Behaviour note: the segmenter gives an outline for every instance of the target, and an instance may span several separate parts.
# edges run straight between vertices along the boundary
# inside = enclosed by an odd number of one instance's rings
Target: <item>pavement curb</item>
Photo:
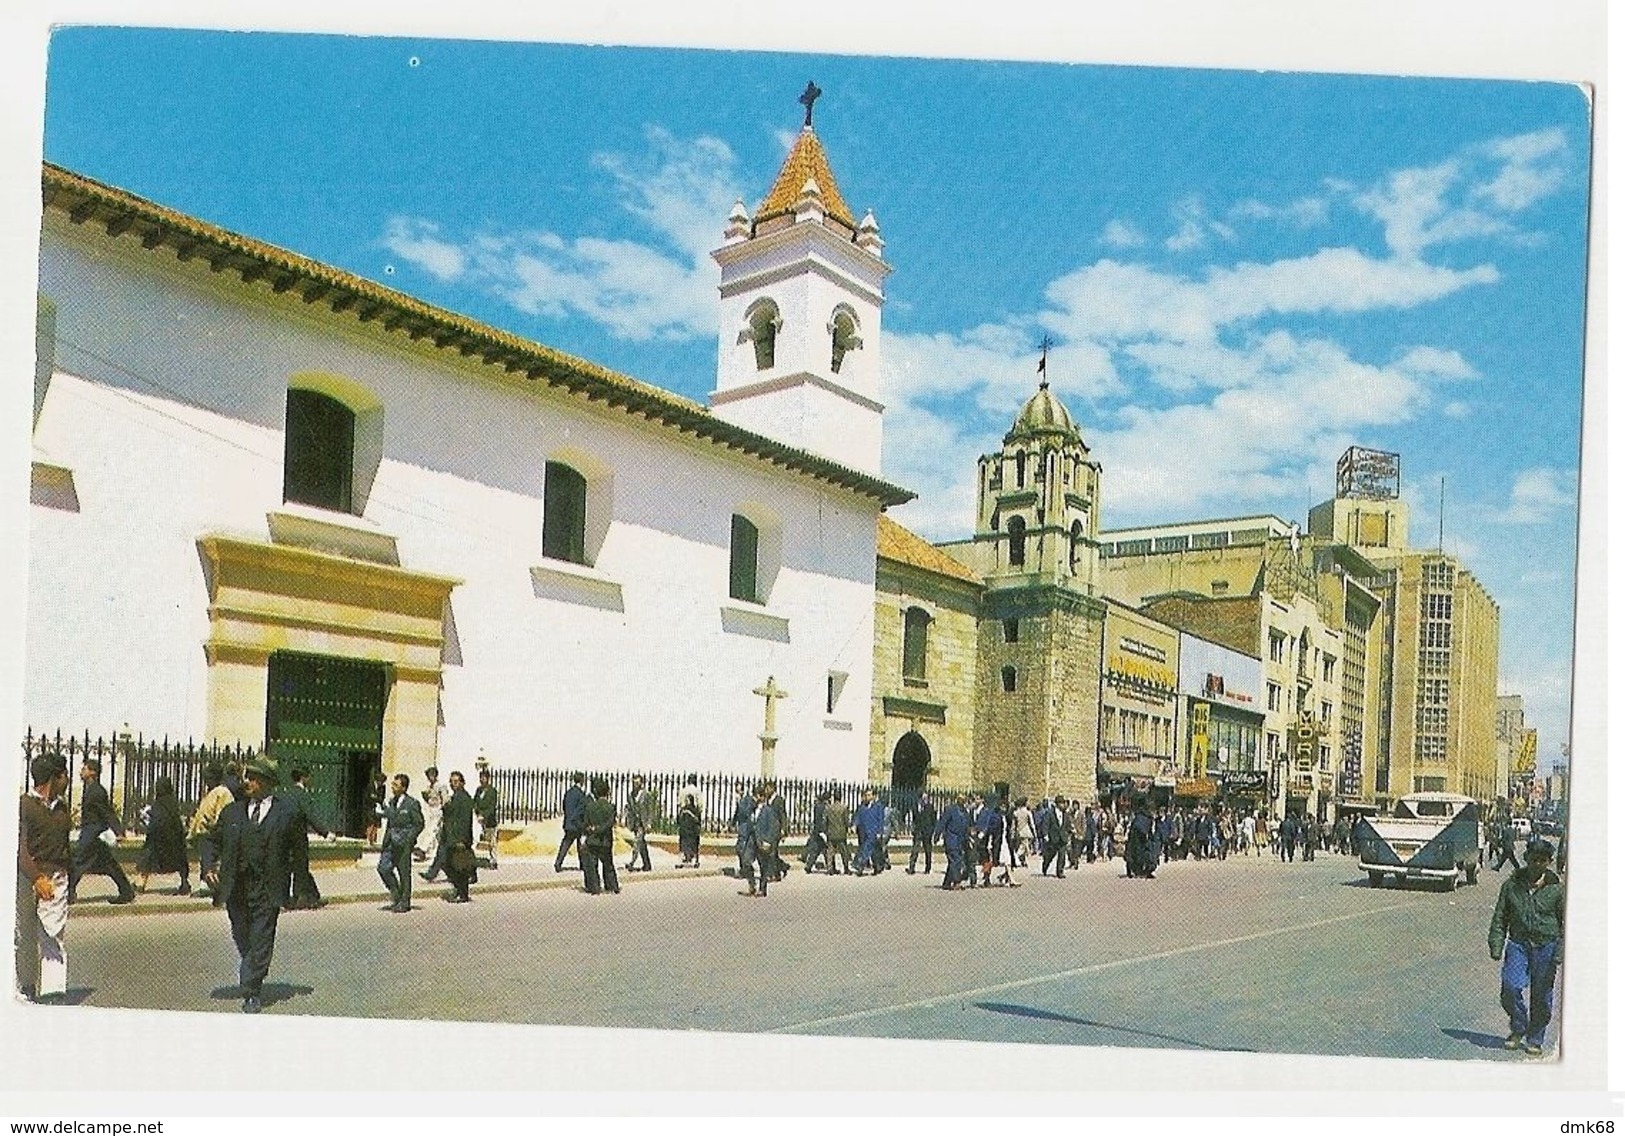
[[[69,909],[73,918],[118,918],[181,913],[205,913],[221,911],[207,900],[193,897],[165,897],[152,902],[119,905],[103,902],[86,905],[75,904]],[[580,870],[562,872],[551,878],[477,884],[480,894],[502,894],[549,890],[581,889],[582,881]],[[670,869],[620,874],[621,885],[668,880],[725,876],[728,871],[724,867],[689,869]],[[324,896],[324,906],[387,902],[391,896],[381,888],[375,891]],[[417,879],[414,883],[414,902],[428,890],[446,886],[442,880],[432,884]]]

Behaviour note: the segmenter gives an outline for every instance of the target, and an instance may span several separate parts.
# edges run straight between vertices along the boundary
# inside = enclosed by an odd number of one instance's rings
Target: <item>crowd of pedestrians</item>
[[[830,792],[818,793],[800,858],[805,874],[876,875],[891,868],[890,849],[895,839],[910,839],[906,873],[931,872],[939,851],[944,861],[943,889],[1021,886],[1011,870],[1037,865],[1040,875],[1061,878],[1081,864],[1123,858],[1127,878],[1154,878],[1158,866],[1172,860],[1225,860],[1231,855],[1275,855],[1285,862],[1312,861],[1320,851],[1351,852],[1351,821],[1345,817],[1328,826],[1312,815],[1289,814],[1277,823],[1263,815],[1222,806],[1151,807],[1143,796],[1114,806],[1056,796],[1031,803],[1028,798],[960,793],[940,803],[924,793],[903,814],[866,788],[856,810]],[[779,848],[788,829],[788,809],[776,784],[766,782],[740,794],[732,816],[738,877],[748,885],[742,896],[761,897],[788,872]],[[695,815],[689,830],[697,833],[699,821]]]

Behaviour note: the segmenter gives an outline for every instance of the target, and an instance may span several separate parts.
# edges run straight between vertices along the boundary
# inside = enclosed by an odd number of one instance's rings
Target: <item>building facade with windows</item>
[[[1311,533],[1353,549],[1371,568],[1349,573],[1381,606],[1371,626],[1378,644],[1370,674],[1375,680],[1377,713],[1367,719],[1375,731],[1375,744],[1366,746],[1374,769],[1368,783],[1378,805],[1413,791],[1445,791],[1466,794],[1486,802],[1506,793],[1504,774],[1499,771],[1496,741],[1500,610],[1487,590],[1460,559],[1440,551],[1409,547],[1406,509],[1399,492],[1400,454],[1351,447],[1338,461],[1335,497],[1310,510]]]
[[[815,208],[730,220],[720,257],[734,286],[776,303],[781,321],[768,389],[743,390],[724,413],[49,165],[44,180],[25,708],[32,723],[54,730],[127,722],[135,731],[264,744],[312,770],[315,787],[344,818],[354,811],[368,772],[494,764],[757,773],[763,756],[764,700],[752,693],[771,676],[790,698],[776,709],[780,775],[861,778],[868,768],[877,518],[911,494],[878,479],[878,231]],[[792,387],[842,421],[836,434],[787,425],[766,407]],[[757,356],[726,302],[721,339]],[[808,131],[787,165],[823,153]],[[834,286],[823,258],[843,258]],[[718,390],[740,392],[730,370]]]
[[[879,521],[875,598],[874,696],[871,709],[869,779],[903,789],[942,785],[961,789],[977,784],[975,738],[980,674],[977,657],[983,586],[978,576],[887,516]]]
[[[1336,798],[1337,755],[1342,721],[1344,641],[1340,603],[1323,594],[1314,551],[1290,523],[1270,515],[1105,531],[1101,535],[1103,580],[1109,596],[1194,636],[1260,660],[1261,767],[1270,773],[1271,807],[1277,817],[1287,810],[1329,816]]]
[[[1497,783],[1496,726],[1500,609],[1478,579],[1455,557],[1437,552],[1372,550],[1368,558],[1385,572],[1378,589],[1393,611],[1389,794],[1435,790],[1462,793],[1488,802],[1505,792]]]
[[[1180,634],[1173,628],[1124,605],[1108,600],[1105,612],[1100,694],[1101,716],[1098,773],[1111,786],[1182,775],[1189,762],[1189,737],[1180,737],[1183,716],[1179,714]]]

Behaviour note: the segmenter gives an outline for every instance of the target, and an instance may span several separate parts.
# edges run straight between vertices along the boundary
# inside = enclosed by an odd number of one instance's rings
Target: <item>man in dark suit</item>
[[[499,792],[491,783],[491,774],[488,768],[481,767],[478,771],[479,784],[472,797],[475,814],[480,823],[480,840],[487,850],[488,867],[494,871],[497,867],[497,849],[499,806]]]
[[[454,771],[449,778],[451,793],[442,811],[442,853],[445,858],[445,870],[453,890],[447,901],[455,903],[470,902],[469,887],[476,877],[474,845],[474,800],[466,790],[463,773]]]
[[[584,787],[585,775],[578,772],[572,775],[572,783],[564,795],[562,805],[563,836],[554,862],[554,872],[564,871],[564,859],[571,846],[575,846],[579,870],[585,870],[581,840],[588,797]]]
[[[825,790],[819,792],[815,799],[811,827],[807,837],[803,853],[804,872],[809,874],[814,870],[814,866],[821,861],[826,845],[827,815],[830,792]]]
[[[849,840],[851,821],[851,807],[839,794],[833,794],[825,810],[826,863],[828,874],[836,874],[835,865],[838,859],[841,864],[843,874],[852,874]]]
[[[228,805],[220,820],[221,855],[216,886],[223,897],[240,963],[239,971],[244,1013],[260,1012],[262,987],[272,959],[279,912],[288,890],[293,861],[294,832],[302,820],[285,794],[277,795],[277,769],[270,759],[261,755],[251,760],[244,771],[245,799]]]
[[[941,887],[945,890],[952,890],[963,886],[966,873],[964,850],[966,840],[970,830],[969,815],[965,807],[966,797],[962,793],[943,808],[938,818],[935,835],[939,835],[942,841],[947,861],[947,866]]]
[[[923,849],[925,862],[925,873],[930,874],[932,870],[932,856],[937,817],[937,811],[930,797],[922,793],[914,811],[912,825],[912,843],[907,873],[914,874],[919,856]]]
[[[592,798],[584,805],[581,838],[579,846],[585,889],[590,894],[597,895],[604,891],[614,894],[621,892],[614,863],[613,846],[616,823],[616,812],[613,802],[609,799],[610,789],[607,779],[595,778],[592,784]]]
[[[316,817],[314,802],[305,784],[308,775],[306,769],[295,767],[291,772],[291,783],[283,792],[295,812],[296,820],[292,835],[292,869],[290,877],[290,891],[284,902],[284,910],[314,909],[325,905],[309,866],[309,835],[312,831],[325,838],[330,833]]]
[[[784,832],[783,822],[773,800],[775,786],[767,785],[757,790],[757,806],[752,818],[752,834],[756,855],[758,878],[751,894],[766,898],[770,878],[778,878],[777,867],[780,863],[779,848]]]
[[[390,894],[391,902],[386,909],[397,914],[411,910],[411,883],[413,850],[425,823],[421,805],[408,792],[410,782],[408,774],[401,773],[394,776],[391,783],[391,794],[379,811],[386,827],[381,843],[378,872]]]
[[[98,758],[86,757],[81,766],[80,775],[83,786],[80,809],[80,827],[74,853],[68,891],[69,901],[75,900],[79,881],[86,875],[107,875],[117,887],[117,895],[111,902],[115,904],[127,904],[134,901],[135,891],[113,855],[112,848],[104,839],[104,832],[122,836],[124,829],[113,809],[108,792],[100,783],[101,763]]]
[[[1044,815],[1044,851],[1040,874],[1047,875],[1052,861],[1056,868],[1056,878],[1064,878],[1071,834],[1065,798],[1058,797]]]
[[[786,799],[775,782],[769,782],[766,787],[769,803],[776,813],[780,841],[788,832],[788,807]],[[779,853],[779,843],[776,839],[774,846],[774,880],[782,880],[788,874],[789,866]]]
[[[626,813],[626,821],[632,835],[632,848],[629,862],[625,870],[629,872],[651,871],[651,863],[647,841],[647,833],[652,822],[654,799],[641,775],[633,775]]]

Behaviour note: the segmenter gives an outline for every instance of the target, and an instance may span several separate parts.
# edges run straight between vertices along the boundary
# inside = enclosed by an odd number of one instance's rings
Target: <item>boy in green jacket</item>
[[[1545,1031],[1551,1019],[1556,969],[1561,964],[1565,886],[1559,876],[1551,870],[1552,846],[1537,838],[1526,846],[1526,863],[1503,882],[1493,912],[1488,937],[1491,959],[1503,961],[1501,979],[1501,1005],[1509,1016],[1510,1032],[1504,1044],[1507,1049],[1521,1049],[1537,1057],[1542,1053]],[[1527,987],[1531,1004],[1526,1011],[1523,995]]]

